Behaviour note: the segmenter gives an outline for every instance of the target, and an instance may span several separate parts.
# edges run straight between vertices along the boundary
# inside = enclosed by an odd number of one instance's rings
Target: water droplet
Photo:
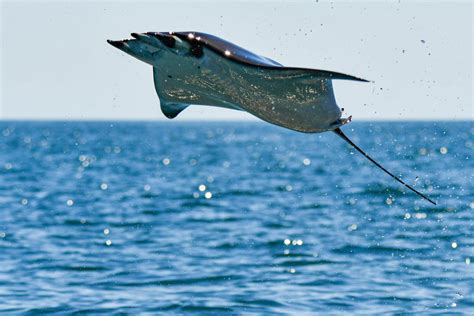
[[[303,164],[307,166],[309,166],[311,164],[311,160],[307,158],[303,159]]]
[[[428,151],[427,150],[426,148],[420,148],[419,150],[419,154],[422,155],[426,155]]]
[[[212,193],[210,192],[206,192],[204,196],[205,196],[206,199],[211,199],[212,197]]]
[[[303,241],[301,240],[297,240],[296,243],[298,246],[302,246],[303,245]]]
[[[406,220],[411,218],[411,214],[409,213],[405,213],[404,218],[405,220],[406,218]]]
[[[164,158],[162,161],[163,165],[169,165],[171,161],[169,158]]]
[[[427,214],[425,213],[416,213],[415,216],[416,219],[425,219],[427,218]]]
[[[4,166],[5,169],[8,170],[12,169],[13,165],[10,163],[6,163]]]
[[[146,190],[147,192],[151,190],[151,186],[149,184],[145,184],[143,188],[145,192]]]
[[[199,198],[200,194],[198,192],[194,192],[193,195],[193,196],[195,199]]]
[[[291,192],[293,189],[294,188],[290,185],[286,185],[285,189],[287,190],[285,191]]]
[[[448,151],[449,150],[445,147],[441,147],[439,151],[440,151],[441,154],[446,154]]]
[[[108,184],[106,183],[101,183],[100,187],[102,191],[103,190],[107,190],[108,188]]]
[[[6,237],[6,233],[4,232],[0,232],[0,238],[5,238]]]
[[[204,192],[206,190],[206,186],[204,184],[200,184],[202,185],[199,185],[198,189],[200,190],[198,191]]]
[[[454,249],[456,249],[458,246],[457,242],[452,242],[451,247]]]
[[[111,246],[112,245],[112,241],[110,240],[106,240],[105,243],[107,246]]]
[[[388,197],[386,200],[386,203],[387,205],[391,205],[393,202],[393,198],[392,197]]]
[[[66,204],[69,206],[71,206],[75,203],[74,202],[72,199],[68,199],[70,200],[67,200]]]
[[[231,53],[229,50],[225,50],[225,56],[230,56],[231,54]]]
[[[284,242],[285,246],[286,244],[287,246],[291,244],[291,240],[289,239],[285,239]]]
[[[108,235],[110,232],[111,231],[107,228],[106,227],[103,231],[104,235]]]
[[[353,231],[357,230],[358,226],[355,224],[353,224],[349,226],[348,229],[349,231]]]
[[[27,205],[29,201],[27,200],[29,199],[24,198],[21,200],[21,204],[23,205]]]
[[[289,272],[293,274],[296,272],[296,269],[292,268],[288,270],[290,271]]]
[[[465,259],[465,263],[468,265],[470,265],[471,261],[471,260],[469,257]]]

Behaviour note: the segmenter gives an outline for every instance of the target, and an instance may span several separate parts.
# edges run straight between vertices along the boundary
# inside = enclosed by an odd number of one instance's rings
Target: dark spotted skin
[[[229,60],[242,64],[259,68],[264,68],[268,70],[276,69],[277,70],[281,69],[282,65],[270,59],[259,56],[243,48],[215,36],[209,34],[198,32],[172,32],[168,33],[157,33],[157,34],[169,36],[172,35],[187,43],[192,47],[197,44],[204,46]],[[327,79],[343,79],[367,82],[367,80],[340,73],[322,70],[287,67],[284,67],[287,69],[299,69],[304,70]],[[193,54],[193,56],[199,57],[203,56],[200,54]]]
[[[161,41],[167,48],[175,48],[176,44],[175,37],[189,44],[190,48],[189,54],[198,58],[203,57],[203,47],[211,50],[227,59],[246,66],[254,67],[266,70],[280,70],[284,66],[272,60],[255,54],[232,43],[212,35],[199,32],[148,32],[144,34],[154,37]],[[340,73],[329,71],[314,69],[291,67],[284,67],[286,70],[305,71],[309,74],[326,79],[341,79],[367,82],[367,80]],[[120,42],[127,43],[127,39],[122,41],[109,41],[110,44],[122,50]],[[135,37],[134,33],[131,34]]]

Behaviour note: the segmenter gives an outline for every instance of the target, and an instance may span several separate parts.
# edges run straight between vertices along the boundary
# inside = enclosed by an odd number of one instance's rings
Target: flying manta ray
[[[271,59],[257,55],[234,44],[212,35],[198,32],[148,32],[139,34],[135,33],[131,34],[134,39],[115,41],[108,40],[109,44],[134,57],[153,66],[154,85],[160,101],[161,109],[165,116],[172,119],[191,104],[221,107],[248,112],[267,122],[299,132],[314,133],[333,131],[373,163],[393,178],[423,198],[436,205],[436,203],[388,171],[356,145],[339,128],[350,121],[352,117],[342,118],[342,113],[335,101],[331,80],[338,79],[367,82],[367,80],[336,72],[306,68],[286,67]]]

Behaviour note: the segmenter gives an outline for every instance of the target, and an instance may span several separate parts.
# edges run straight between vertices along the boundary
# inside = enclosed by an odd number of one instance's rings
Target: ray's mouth
[[[124,46],[124,41],[122,40],[116,40],[118,41],[111,40],[107,40],[107,44],[108,43],[113,46],[120,49],[121,48]]]

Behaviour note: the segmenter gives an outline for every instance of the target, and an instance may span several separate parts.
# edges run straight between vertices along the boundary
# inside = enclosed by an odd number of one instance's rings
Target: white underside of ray
[[[189,47],[187,43],[180,41],[175,48],[171,49],[161,44],[151,47],[137,40],[128,42],[129,49],[124,51],[152,65],[153,67],[155,87],[160,100],[162,109],[166,116],[172,118],[191,104],[213,106],[246,111],[264,120],[277,125],[302,132],[321,132],[334,129],[341,125],[338,121],[341,116],[341,112],[335,101],[331,80],[320,78],[309,72],[297,69],[268,69],[244,65],[228,59],[205,47],[202,57],[197,58],[189,54]],[[148,59],[136,55],[148,49],[151,53]]]

